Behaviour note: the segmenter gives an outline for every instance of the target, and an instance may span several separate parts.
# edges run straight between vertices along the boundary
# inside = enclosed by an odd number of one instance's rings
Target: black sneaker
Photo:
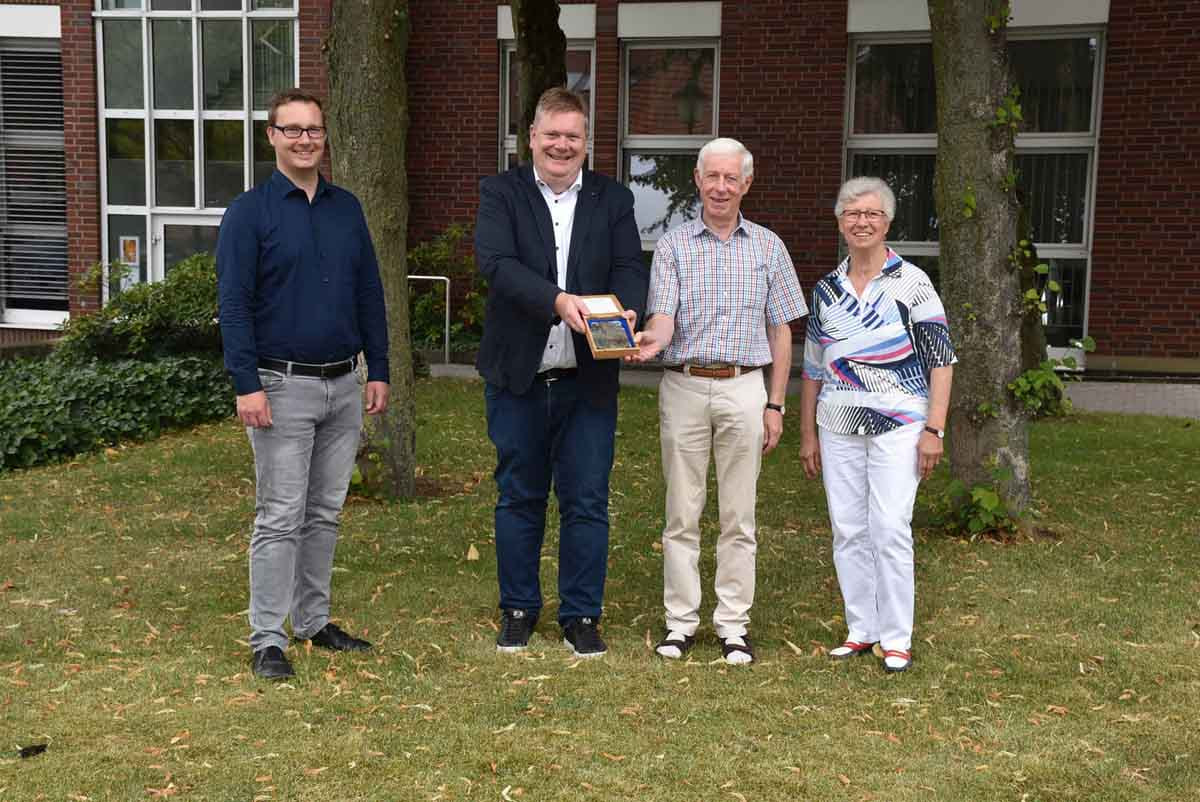
[[[564,637],[564,644],[572,649],[576,657],[584,658],[601,657],[607,652],[607,646],[597,631],[597,621],[589,616],[569,620],[563,627]]]
[[[252,663],[253,673],[260,678],[273,680],[289,678],[295,674],[289,661],[280,648],[275,646],[269,646],[261,650],[254,652]]]
[[[515,610],[502,610],[500,629],[497,639],[497,650],[501,652],[518,652],[526,649],[531,635],[537,622],[537,614],[516,608]]]

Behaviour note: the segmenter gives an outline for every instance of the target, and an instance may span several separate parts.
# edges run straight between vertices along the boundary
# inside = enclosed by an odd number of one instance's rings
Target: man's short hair
[[[546,114],[577,112],[584,117],[585,132],[589,126],[587,106],[580,95],[563,87],[559,86],[549,88],[541,94],[537,103],[532,124],[536,126],[540,118]]]
[[[696,170],[703,176],[705,158],[710,155],[733,155],[741,157],[741,178],[745,179],[753,174],[753,157],[749,150],[738,140],[723,137],[714,139],[705,144],[699,152],[696,164]]]
[[[300,102],[316,105],[323,115],[323,106],[321,100],[316,96],[301,89],[293,87],[279,91],[270,99],[268,115],[268,125],[274,125],[276,121],[276,112],[279,107],[293,102]]]

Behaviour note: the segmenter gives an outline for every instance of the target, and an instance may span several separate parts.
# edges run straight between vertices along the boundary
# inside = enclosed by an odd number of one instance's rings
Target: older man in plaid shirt
[[[645,361],[661,355],[665,366],[659,397],[662,461],[667,486],[666,517],[663,538],[666,634],[655,650],[664,657],[679,659],[691,648],[698,625],[701,600],[699,519],[704,506],[710,450],[715,457],[721,530],[716,548],[714,628],[727,663],[745,664],[755,659],[747,628],[755,591],[756,488],[762,457],[778,444],[783,425],[784,403],[792,355],[790,323],[808,312],[790,256],[776,234],[741,217],[740,204],[753,180],[753,160],[749,151],[738,141],[721,137],[706,144],[699,154],[694,177],[702,202],[702,218],[679,226],[660,239],[654,255],[645,329],[637,337],[640,350],[633,360]],[[759,369],[771,365],[767,382]]]

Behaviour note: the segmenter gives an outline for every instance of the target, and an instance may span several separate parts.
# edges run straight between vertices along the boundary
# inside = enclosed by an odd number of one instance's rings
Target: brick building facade
[[[806,287],[836,262],[839,248],[830,208],[839,181],[856,171],[882,173],[897,187],[901,208],[892,232],[898,251],[937,272],[936,222],[930,190],[936,148],[927,19],[923,0],[808,0],[804,2],[563,2],[574,79],[593,104],[591,165],[634,186],[646,248],[688,209],[686,176],[698,145],[715,134],[738,137],[755,153],[756,179],[744,212],[781,234]],[[65,239],[64,277],[35,284],[37,299],[14,296],[0,306],[0,343],[50,336],[65,315],[84,313],[103,299],[78,287],[77,276],[128,247],[139,258],[138,278],[158,279],[178,254],[211,241],[227,193],[260,181],[270,156],[254,146],[264,118],[262,99],[276,84],[296,81],[323,94],[329,86],[322,55],[332,0],[37,0],[0,6],[0,105],[12,94],[4,53],[55,46],[61,55],[62,131],[37,133],[37,147],[61,148],[63,219],[44,237]],[[1035,240],[1065,289],[1050,298],[1049,330],[1056,346],[1087,333],[1098,342],[1088,369],[1200,374],[1200,268],[1187,257],[1189,203],[1200,195],[1200,0],[1065,0],[1052,4],[1015,0],[1010,37],[1029,124],[1018,138],[1018,163],[1034,206]],[[513,55],[508,7],[492,0],[411,0],[409,79],[410,242],[425,240],[454,223],[473,223],[478,180],[512,159],[507,78]],[[0,295],[20,279],[21,263],[2,247],[17,196],[9,194],[0,209]],[[155,48],[170,37],[191,47],[193,69],[171,67]],[[162,204],[167,175],[186,176],[185,203]],[[0,127],[0,158],[18,158],[25,139]],[[679,178],[665,194],[649,178],[673,173]],[[220,32],[237,32],[225,45],[226,63],[216,54]],[[223,194],[213,190],[222,175],[233,177]]]

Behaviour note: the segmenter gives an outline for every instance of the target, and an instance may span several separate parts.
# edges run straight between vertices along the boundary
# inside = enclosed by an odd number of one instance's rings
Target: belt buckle
[[[543,384],[548,384],[553,383],[559,380],[559,376],[554,374],[553,369],[549,369],[551,370],[546,371],[543,380]]]

